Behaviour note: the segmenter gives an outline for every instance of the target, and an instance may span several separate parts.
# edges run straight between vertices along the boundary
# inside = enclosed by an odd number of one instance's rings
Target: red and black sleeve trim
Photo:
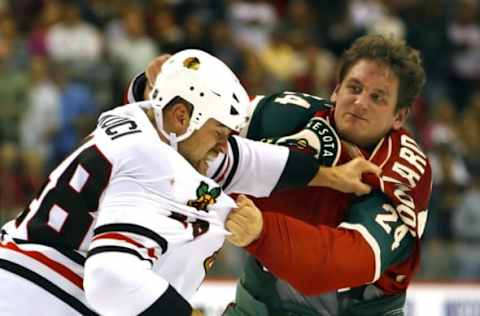
[[[227,178],[222,186],[224,190],[228,187],[232,180],[238,168],[239,162],[239,148],[237,143],[234,137],[229,137],[228,140],[230,147],[232,151],[233,161],[232,167],[229,171]]]
[[[87,258],[89,258],[95,255],[100,253],[111,252],[116,252],[127,253],[135,256],[141,260],[145,260],[149,262],[149,263],[153,265],[153,261],[149,259],[147,259],[143,257],[136,251],[132,249],[126,247],[116,246],[98,246],[100,247],[96,247],[88,252]]]
[[[223,159],[222,160],[222,161],[217,169],[211,178],[214,179],[215,179],[219,176],[221,172],[224,168],[225,164],[227,160],[228,155],[224,155]]]
[[[105,233],[110,232],[124,232],[137,234],[148,238],[153,240],[160,246],[162,250],[162,254],[166,252],[168,248],[168,244],[167,240],[152,230],[149,229],[142,226],[137,225],[133,224],[108,224],[96,228],[94,231],[94,236]]]
[[[74,262],[82,266],[84,266],[86,260],[84,256],[74,250],[70,250],[66,248],[59,247],[58,244],[54,244],[46,242],[37,242],[33,243],[29,241],[23,240],[24,239],[13,238],[13,240],[17,245],[31,244],[33,245],[38,244],[46,246],[53,248],[60,253]]]

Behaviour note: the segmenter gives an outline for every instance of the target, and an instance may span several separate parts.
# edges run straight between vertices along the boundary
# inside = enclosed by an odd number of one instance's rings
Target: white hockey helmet
[[[149,97],[154,110],[157,127],[170,141],[172,146],[176,147],[176,143],[186,139],[196,130],[202,127],[210,117],[238,133],[247,122],[247,110],[249,103],[249,96],[233,72],[219,59],[203,51],[194,49],[188,49],[179,52],[170,57],[163,65],[161,71],[158,75]],[[162,109],[178,96],[193,105],[193,111],[187,132],[179,136],[173,135],[167,135],[163,128]]]

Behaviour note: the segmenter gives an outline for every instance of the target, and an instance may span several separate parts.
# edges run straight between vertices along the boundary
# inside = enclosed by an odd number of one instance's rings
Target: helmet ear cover
[[[185,134],[177,136],[177,140],[181,141],[187,138],[196,130],[202,127],[211,117],[237,133],[247,122],[247,109],[249,102],[248,95],[232,71],[221,61],[215,57],[203,51],[190,49],[182,51],[169,58],[158,75],[150,95],[156,119],[157,126],[164,135],[162,112],[165,107],[180,98],[193,106],[190,124]]]

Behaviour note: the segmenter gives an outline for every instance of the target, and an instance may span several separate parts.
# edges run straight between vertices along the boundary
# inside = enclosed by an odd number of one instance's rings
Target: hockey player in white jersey
[[[290,151],[286,148],[246,140],[239,137],[229,137],[232,131],[239,131],[247,119],[248,96],[233,73],[218,59],[199,50],[187,50],[173,55],[163,67],[148,101],[118,107],[101,115],[97,127],[79,148],[63,161],[51,174],[39,194],[17,218],[4,226],[0,236],[0,315],[191,315],[192,309],[188,300],[198,288],[228,233],[224,226],[225,218],[236,204],[220,187],[257,196],[268,196],[272,190],[292,185],[304,186],[313,178],[317,170],[315,159],[303,153]],[[208,170],[220,183],[205,176],[209,161],[220,155],[229,162],[221,164],[224,170]],[[292,172],[297,164],[302,166],[302,173]]]

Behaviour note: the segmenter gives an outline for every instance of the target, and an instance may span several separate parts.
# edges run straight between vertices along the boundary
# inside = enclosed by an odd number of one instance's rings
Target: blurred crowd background
[[[226,62],[240,78],[250,94],[266,94],[284,90],[298,91],[328,97],[335,84],[336,64],[341,53],[358,36],[368,33],[383,33],[402,38],[422,52],[427,75],[427,82],[423,95],[416,101],[408,128],[415,134],[431,157],[434,179],[428,225],[423,244],[424,253],[418,279],[435,280],[480,280],[480,0],[276,0],[265,1],[225,0],[76,0],[0,0],[0,225],[26,206],[51,169],[61,161],[93,127],[98,113],[122,103],[122,94],[132,76],[142,71],[151,59],[162,53],[171,53],[184,48],[201,48],[214,54]],[[238,276],[245,255],[241,250],[225,247],[211,274],[217,276]]]

